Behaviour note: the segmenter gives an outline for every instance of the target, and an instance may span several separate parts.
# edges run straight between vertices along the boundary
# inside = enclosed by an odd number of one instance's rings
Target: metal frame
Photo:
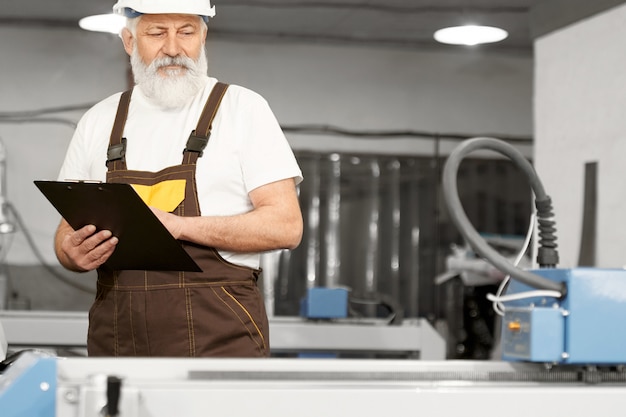
[[[296,317],[272,317],[270,321],[270,345],[273,353],[282,354],[309,352],[362,353],[360,354],[374,353],[393,354],[426,360],[444,360],[446,353],[445,341],[425,319],[405,319],[401,325],[389,325],[382,321],[372,320],[358,322],[352,321],[311,321]],[[23,347],[85,348],[88,323],[87,312],[13,311],[0,311],[0,321],[3,325],[10,348]]]
[[[525,379],[525,375],[550,373],[546,369],[534,364],[522,365],[499,362],[447,361],[435,362],[407,360],[313,359],[274,358],[265,360],[225,359],[107,359],[71,358],[58,362],[57,416],[94,416],[106,403],[106,376],[122,378],[121,415],[149,415],[153,417],[179,415],[190,417],[209,415],[292,417],[346,416],[377,417],[391,414],[484,417],[488,416],[527,417],[531,415],[564,415],[569,417],[597,415],[613,415],[623,408],[626,391],[626,384],[587,384],[580,382],[559,382],[558,378],[541,383]]]

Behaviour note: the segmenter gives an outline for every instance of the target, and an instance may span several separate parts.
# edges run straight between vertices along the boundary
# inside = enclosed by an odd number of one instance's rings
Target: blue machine
[[[335,288],[315,287],[308,289],[305,297],[301,300],[300,307],[300,316],[305,318],[314,319],[331,319],[346,318],[348,315],[348,290],[345,288]]]
[[[463,142],[452,151],[445,164],[442,181],[443,193],[451,220],[476,253],[511,278],[506,295],[498,300],[504,312],[502,319],[502,351],[504,360],[590,366],[595,365],[626,365],[626,333],[623,322],[626,318],[626,270],[590,268],[559,269],[555,220],[551,199],[529,161],[512,145],[494,138],[473,138]],[[479,149],[488,149],[509,157],[527,176],[535,197],[537,236],[537,270],[529,271],[519,268],[495,251],[473,227],[466,215],[460,200],[456,182],[460,164],[464,157]],[[535,223],[531,221],[527,241],[529,243]]]
[[[46,357],[30,352],[25,352],[0,375],[0,414],[4,417],[55,417],[55,403],[57,384],[57,372],[56,357]]]
[[[550,297],[533,297],[507,302],[502,322],[502,348],[504,360],[586,365],[592,364],[605,365],[626,364],[626,330],[622,323],[626,316],[626,270],[616,269],[575,268],[577,269],[540,269],[532,272],[550,280],[566,284],[567,292],[561,300]],[[512,279],[507,295],[522,294],[535,289]]]

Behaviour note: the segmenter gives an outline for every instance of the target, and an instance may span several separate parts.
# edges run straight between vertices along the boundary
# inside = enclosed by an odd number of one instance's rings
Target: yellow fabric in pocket
[[[185,192],[186,182],[183,178],[176,180],[167,180],[150,186],[135,184],[131,184],[134,189],[144,202],[149,206],[157,208],[167,212],[172,212],[185,199]]]

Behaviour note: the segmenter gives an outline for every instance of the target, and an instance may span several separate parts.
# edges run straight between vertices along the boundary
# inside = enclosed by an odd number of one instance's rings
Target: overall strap
[[[195,164],[198,158],[201,157],[211,135],[212,124],[221,102],[229,85],[219,81],[213,88],[204,107],[195,130],[191,132],[185,148],[183,152],[183,163],[190,164]]]
[[[115,170],[126,169],[125,157],[126,147],[126,138],[122,137],[128,113],[132,89],[129,89],[121,94],[113,127],[111,133],[107,155],[106,165],[110,171]]]

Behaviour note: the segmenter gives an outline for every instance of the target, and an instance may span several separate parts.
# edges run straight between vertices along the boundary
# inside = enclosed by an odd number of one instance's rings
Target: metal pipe
[[[392,297],[396,299],[400,299],[400,281],[399,277],[400,257],[400,223],[401,217],[400,194],[400,171],[401,165],[399,160],[395,159],[388,164],[390,181],[389,180],[390,188],[390,197],[391,225],[389,270],[390,292]]]
[[[279,272],[281,251],[270,251],[262,254],[260,258],[260,266],[262,270],[262,284],[264,301],[268,317],[273,317],[275,310],[275,284],[277,280]]]
[[[330,176],[327,189],[328,199],[327,209],[326,213],[327,217],[327,223],[324,240],[326,257],[325,274],[325,285],[329,287],[334,287],[339,285],[341,264],[340,237],[341,182],[341,155],[334,153],[329,156],[331,165]]]
[[[310,175],[308,175],[309,181],[310,196],[307,202],[307,223],[306,258],[306,282],[307,288],[315,287],[318,283],[320,268],[320,199],[321,185],[320,160],[317,156],[312,159]]]
[[[380,167],[377,159],[370,162],[371,179],[369,186],[370,195],[368,229],[368,233],[366,246],[365,267],[365,278],[364,289],[366,293],[372,293],[377,291],[378,282],[377,281],[379,258],[379,231],[380,209]]]

